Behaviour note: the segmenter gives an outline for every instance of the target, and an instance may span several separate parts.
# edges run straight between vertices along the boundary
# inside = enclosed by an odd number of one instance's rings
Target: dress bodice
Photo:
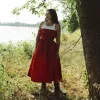
[[[42,29],[44,29],[55,30],[55,24],[54,24],[51,26],[47,26],[45,22],[42,27]]]
[[[47,26],[46,23],[44,23],[39,33],[41,35],[41,39],[49,41],[47,40],[54,40],[52,39],[56,38],[57,32],[56,34],[55,25],[54,23],[52,26]]]

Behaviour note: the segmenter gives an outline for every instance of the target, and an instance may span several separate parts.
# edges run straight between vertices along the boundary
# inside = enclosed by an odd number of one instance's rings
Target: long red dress
[[[54,39],[54,37],[55,39],[57,35],[56,31],[48,28],[43,27],[38,34],[40,35],[40,40],[38,44],[36,49],[33,54],[30,66],[28,73],[28,76],[32,78],[30,79],[35,82],[42,82],[51,83],[52,81],[57,82],[62,81],[61,67],[60,58],[58,59],[56,59],[57,44],[53,41]]]

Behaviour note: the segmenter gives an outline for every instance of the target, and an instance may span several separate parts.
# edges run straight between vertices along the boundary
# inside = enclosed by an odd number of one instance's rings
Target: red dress
[[[57,44],[53,41],[57,34],[55,30],[48,29],[42,28],[38,34],[40,35],[40,40],[35,51],[34,51],[30,65],[29,71],[28,72],[28,76],[32,78],[30,79],[35,82],[42,82],[51,83],[52,81],[57,82],[61,81],[62,79],[61,69],[60,58],[58,59],[56,59]]]

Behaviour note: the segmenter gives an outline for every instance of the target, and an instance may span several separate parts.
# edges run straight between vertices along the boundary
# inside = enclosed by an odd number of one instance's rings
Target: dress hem
[[[36,81],[38,80],[33,80],[30,75],[28,75],[31,79],[31,81],[41,83],[43,82],[47,83],[58,82],[63,82],[63,80],[61,79],[57,80],[45,81],[38,81],[40,80]]]

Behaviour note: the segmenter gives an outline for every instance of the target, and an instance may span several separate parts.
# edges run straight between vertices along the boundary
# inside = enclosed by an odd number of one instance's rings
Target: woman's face
[[[45,17],[46,15],[46,21],[51,20],[51,16],[49,11],[46,11]]]

